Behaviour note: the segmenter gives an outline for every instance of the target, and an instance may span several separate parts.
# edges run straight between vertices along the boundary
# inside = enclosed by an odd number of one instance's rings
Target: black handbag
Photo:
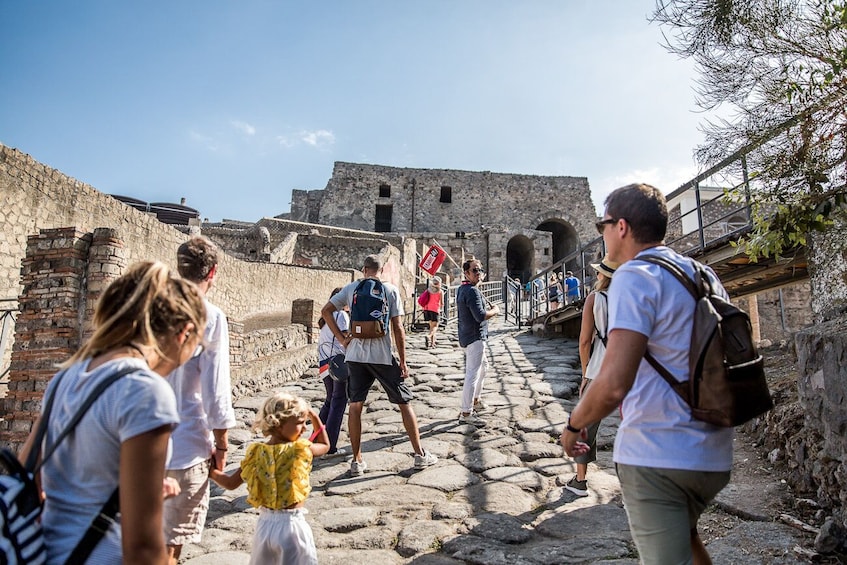
[[[333,355],[331,353],[334,347],[335,339],[333,336],[333,341],[329,344],[326,343],[322,344],[320,353],[322,358],[324,359],[328,358],[328,369],[330,377],[335,381],[339,383],[346,383],[349,377],[349,369],[346,362],[344,353],[340,353]],[[326,345],[329,345],[328,356],[324,353]]]

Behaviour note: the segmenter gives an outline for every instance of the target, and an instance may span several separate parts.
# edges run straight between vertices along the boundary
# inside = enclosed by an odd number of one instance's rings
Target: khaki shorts
[[[210,459],[187,469],[179,470],[167,470],[167,477],[173,478],[179,483],[181,490],[179,495],[164,501],[163,521],[166,544],[170,546],[181,546],[191,543],[199,543],[200,541],[209,506],[209,481]]]
[[[690,541],[690,531],[695,529],[700,516],[706,507],[729,481],[730,472],[693,471],[636,466],[617,464],[616,469],[620,481],[631,533],[638,549],[641,564],[691,563],[692,557]]]

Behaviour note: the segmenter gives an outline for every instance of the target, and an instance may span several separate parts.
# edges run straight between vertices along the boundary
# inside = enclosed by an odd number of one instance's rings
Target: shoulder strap
[[[119,490],[117,487],[110,497],[102,507],[99,513],[94,519],[85,533],[66,561],[66,565],[83,565],[99,542],[103,537],[110,527],[119,511]]]
[[[686,289],[696,302],[700,297],[694,282],[685,274],[679,266],[663,257],[655,255],[642,255],[636,259],[658,265],[673,275]],[[686,383],[687,381],[680,382],[651,354],[646,349],[644,357],[648,362],[671,387],[686,403],[690,405],[690,397]]]
[[[663,257],[655,255],[645,255],[637,257],[637,260],[641,260],[658,265],[673,275],[686,289],[696,301],[702,296],[698,292],[694,282],[684,272],[678,265]]]
[[[606,329],[606,336],[601,335],[596,323],[596,316],[593,321],[595,333],[598,339],[600,339],[604,346],[607,346],[608,332],[608,327]],[[607,295],[605,291],[597,291],[597,295],[602,295],[606,301],[607,305],[607,313],[608,311],[608,300]],[[608,325],[608,319],[606,324]],[[596,296],[595,299],[596,302]]]
[[[24,464],[24,468],[29,472],[34,474],[35,470],[42,448],[43,441],[46,434],[49,417],[52,410],[53,401],[56,395],[56,391],[58,387],[58,383],[65,374],[67,370],[63,370],[56,374],[54,378],[57,383],[53,389],[53,393],[46,397],[43,411],[31,445],[30,451]]]
[[[63,439],[69,435],[73,430],[99,396],[110,386],[120,378],[130,373],[137,371],[138,367],[127,367],[104,378],[95,388],[85,400],[67,426],[58,436],[50,447],[45,450],[40,462],[32,469],[32,473],[36,473],[57,448]],[[57,388],[54,388],[54,393],[49,400],[44,412],[42,419],[46,429],[46,423],[49,417],[49,412],[52,407],[52,402]],[[37,453],[40,449],[40,443],[33,446],[33,451]]]

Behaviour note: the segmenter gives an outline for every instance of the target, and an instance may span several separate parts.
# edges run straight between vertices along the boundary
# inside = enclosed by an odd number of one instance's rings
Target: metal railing
[[[16,315],[19,311],[16,298],[11,298],[7,299],[0,299],[0,383],[5,383],[5,380],[10,370],[10,364],[6,364],[6,359],[7,351],[12,340],[13,329],[16,319]]]

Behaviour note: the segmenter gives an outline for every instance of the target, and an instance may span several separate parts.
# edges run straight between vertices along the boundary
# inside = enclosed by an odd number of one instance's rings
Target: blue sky
[[[655,0],[458,0],[194,1],[7,1],[0,5],[0,141],[101,190],[154,202],[178,202],[181,197],[213,222],[225,218],[251,221],[289,211],[291,189],[324,189],[336,160],[403,167],[440,168],[545,175],[587,176],[599,210],[608,191],[634,180],[650,182],[668,193],[697,172],[691,151],[703,139],[697,127],[706,117],[696,111],[693,66],[661,48],[661,28],[646,21]]]

